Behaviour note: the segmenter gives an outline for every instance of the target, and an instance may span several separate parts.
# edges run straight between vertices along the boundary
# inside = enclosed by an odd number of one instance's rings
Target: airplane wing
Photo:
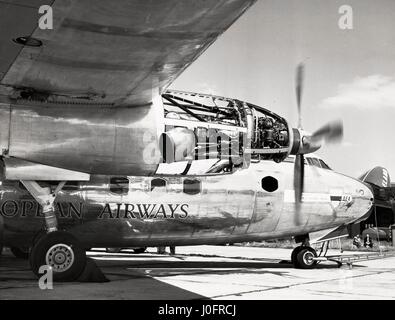
[[[0,94],[15,97],[28,97],[34,93],[60,100],[73,98],[115,105],[142,105],[151,101],[153,90],[161,92],[226,30],[255,0],[111,0],[9,0],[0,3]],[[51,4],[53,11],[53,29],[41,30],[38,26],[39,13],[38,8],[44,4]],[[21,45],[19,37],[28,37],[33,40],[27,45]]]

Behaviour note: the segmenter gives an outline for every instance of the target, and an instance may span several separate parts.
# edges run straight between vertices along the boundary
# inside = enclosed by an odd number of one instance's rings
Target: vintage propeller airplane
[[[369,188],[359,181],[334,172],[322,162],[319,168],[309,165],[304,156],[319,149],[322,143],[338,141],[342,135],[342,123],[332,122],[311,134],[301,128],[301,99],[303,84],[303,65],[297,68],[296,88],[299,125],[293,129],[285,119],[266,109],[237,99],[167,90],[168,85],[247,9],[256,1],[250,0],[193,0],[139,1],[71,0],[53,2],[54,30],[41,30],[28,18],[17,29],[13,20],[1,21],[9,28],[1,28],[1,46],[7,54],[0,58],[0,143],[2,151],[3,175],[0,190],[0,242],[9,247],[30,247],[29,261],[34,274],[43,264],[53,267],[55,280],[70,281],[78,278],[86,264],[85,248],[94,247],[136,247],[237,242],[292,236],[302,244],[293,251],[292,260],[295,266],[305,268],[313,267],[315,251],[308,245],[308,233],[353,222],[366,216],[372,205],[373,196]],[[0,5],[13,18],[34,16],[32,8],[21,1],[16,5],[11,1]],[[281,171],[277,164],[282,161],[289,164]]]

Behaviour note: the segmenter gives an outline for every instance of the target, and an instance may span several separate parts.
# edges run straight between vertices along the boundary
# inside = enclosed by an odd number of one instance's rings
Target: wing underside
[[[11,0],[0,4],[0,94],[16,97],[20,92],[34,92],[61,99],[75,98],[116,105],[135,105],[150,102],[153,90],[160,93],[251,5],[255,0],[157,0],[153,1],[133,0],[56,0],[52,2],[53,14],[53,30],[42,30],[37,27],[38,7],[48,1]],[[23,36],[30,36],[42,42],[41,47],[23,46],[11,40]]]

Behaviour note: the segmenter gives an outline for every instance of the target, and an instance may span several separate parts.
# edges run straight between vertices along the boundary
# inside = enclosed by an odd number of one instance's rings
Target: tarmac
[[[176,248],[176,256],[156,254],[156,248],[148,248],[147,253],[133,254],[131,250],[124,250],[119,254],[107,253],[101,248],[88,252],[88,256],[93,259],[109,281],[102,283],[85,282],[61,283],[53,283],[53,289],[43,290],[39,288],[38,281],[29,268],[28,261],[15,258],[7,248],[0,259],[0,299],[74,299],[81,300],[90,299],[171,300],[175,299],[188,300],[194,299],[237,300],[241,299],[258,300],[301,299],[305,300],[330,299],[395,299],[395,257],[373,260],[355,262],[352,268],[345,266],[339,268],[335,262],[320,262],[316,268],[311,270],[294,269],[290,262],[291,249],[281,249],[229,246],[188,246]]]

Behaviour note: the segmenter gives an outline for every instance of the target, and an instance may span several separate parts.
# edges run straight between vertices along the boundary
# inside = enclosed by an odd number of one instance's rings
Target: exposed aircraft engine
[[[169,163],[186,160],[192,160],[196,141],[195,136],[193,131],[185,128],[180,127],[176,127],[162,134],[159,141],[160,147],[163,157],[164,162]]]
[[[257,123],[255,131],[255,135],[252,144],[252,148],[267,148],[271,149],[282,148],[287,147],[289,143],[289,139],[288,130],[286,123],[282,122],[266,116],[267,117],[261,117],[257,119]]]
[[[165,114],[165,133],[174,132],[174,128],[185,128],[194,133],[196,140],[194,151],[193,160],[210,159],[214,158],[225,159],[237,166],[241,165],[248,166],[250,159],[272,159],[277,162],[282,161],[291,151],[289,127],[285,119],[266,109],[239,100],[209,95],[176,91],[167,91],[162,95]]]
[[[162,95],[164,109],[165,139],[168,143],[165,147],[166,154],[162,151],[163,161],[169,163],[174,161],[191,160],[216,159],[227,160],[231,168],[240,166],[247,167],[252,159],[257,160],[273,160],[280,163],[290,154],[301,155],[313,152],[319,149],[323,142],[333,142],[341,139],[343,126],[340,122],[330,122],[312,134],[302,129],[299,122],[298,128],[291,128],[286,120],[278,115],[262,107],[234,99],[210,95],[169,90]],[[299,116],[303,76],[303,67],[297,72],[297,97]],[[169,157],[169,149],[172,156]]]

